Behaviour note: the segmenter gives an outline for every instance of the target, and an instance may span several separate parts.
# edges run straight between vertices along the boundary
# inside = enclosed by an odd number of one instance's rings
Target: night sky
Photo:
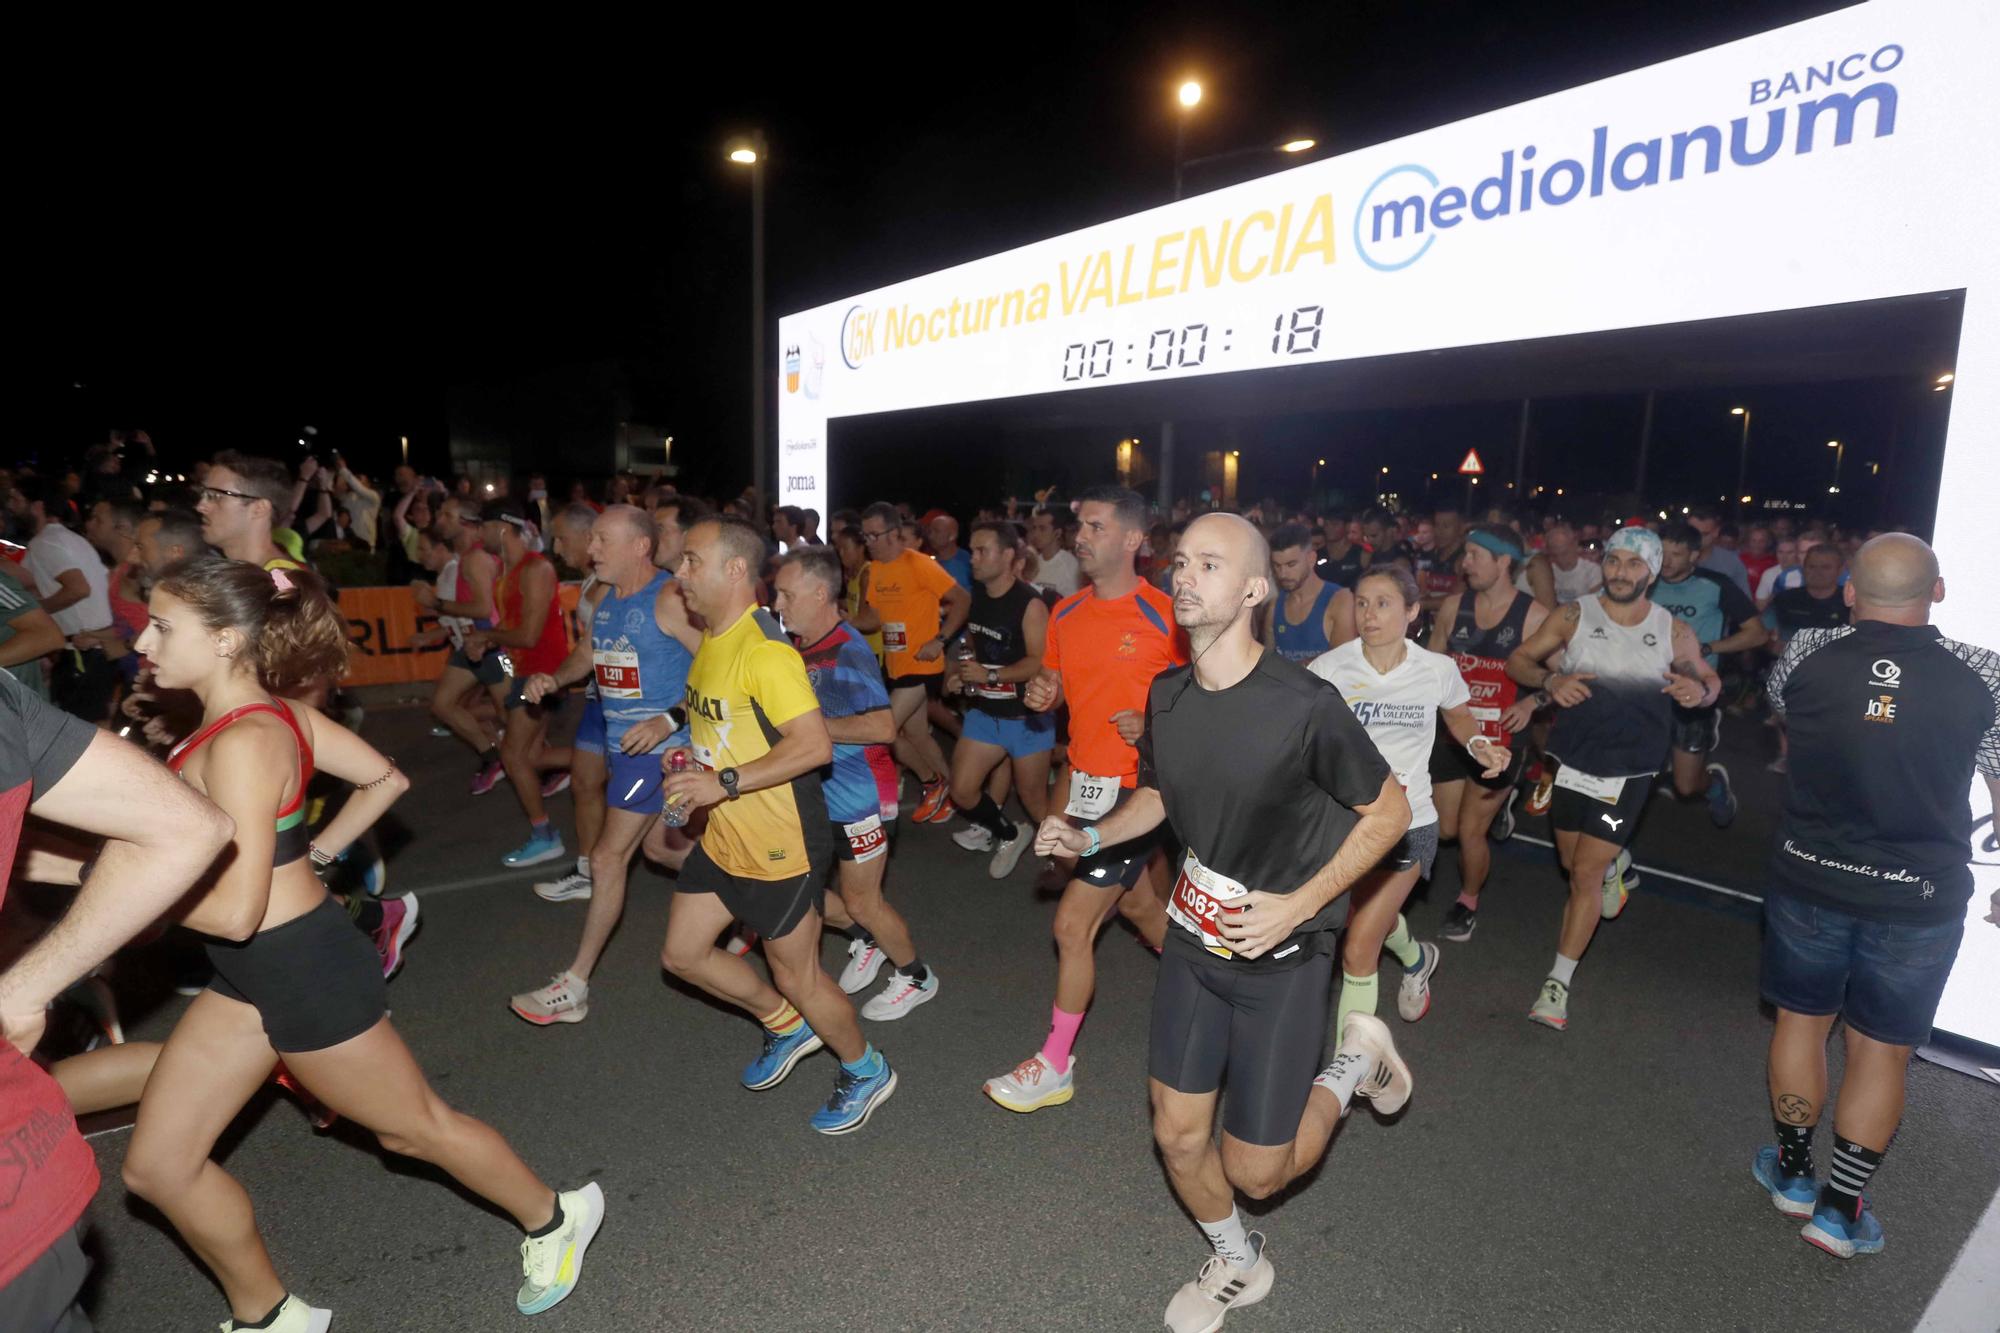
[[[698,484],[735,489],[748,428],[748,187],[722,153],[734,133],[761,126],[769,136],[770,317],[1163,202],[1169,196],[1174,83],[1192,69],[1209,91],[1187,145],[1191,156],[1309,133],[1326,153],[1359,147],[1842,7],[1822,0],[1628,0],[1581,6],[1517,3],[1370,3],[1366,3],[981,11],[897,21],[885,10],[745,11],[735,34],[720,13],[633,28],[258,34],[253,57],[168,55],[143,37],[96,34],[49,57],[62,91],[26,126],[18,201],[32,239],[19,253],[28,298],[26,387],[32,435],[13,454],[78,451],[113,424],[145,425],[173,458],[234,446],[279,452],[309,421],[367,467],[386,468],[404,434],[424,470],[443,470],[451,385],[619,360],[634,383],[636,416],[673,432]],[[1620,490],[1626,465],[1605,463],[1604,437],[1637,427],[1635,401],[1548,403],[1530,479]],[[1766,469],[1781,480],[1830,466],[1821,417],[1889,412],[1890,385],[1769,397]],[[1488,401],[1344,422],[1352,439],[1425,440],[1450,453],[1463,432],[1513,437],[1513,408]],[[1317,445],[1319,426],[1261,427],[1274,482]],[[1190,194],[1270,168],[1254,160],[1196,171]],[[1728,421],[1687,431],[1731,467],[1735,437]],[[1708,420],[1713,396],[1672,408]]]

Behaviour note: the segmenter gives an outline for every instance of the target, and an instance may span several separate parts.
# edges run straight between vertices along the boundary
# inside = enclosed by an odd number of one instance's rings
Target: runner
[[[999,880],[1011,874],[1046,811],[1050,764],[1056,736],[1055,718],[1045,712],[1030,712],[1021,700],[1022,685],[1040,674],[1050,611],[1033,586],[1016,578],[1015,569],[1024,542],[1014,525],[1003,520],[975,523],[970,548],[974,593],[964,641],[968,649],[955,663],[949,685],[966,695],[965,731],[952,755],[952,801],[970,825],[953,836],[966,851],[993,852],[987,872]],[[990,774],[1008,767],[1030,825],[1017,827],[985,788]]]
[[[608,808],[592,849],[585,896],[590,902],[578,947],[569,966],[541,988],[511,997],[512,1012],[531,1024],[576,1023],[588,1017],[591,976],[621,916],[632,854],[662,810],[663,757],[670,745],[688,743],[684,722],[673,715],[685,703],[690,662],[702,638],[690,625],[675,577],[654,565],[655,526],[644,510],[620,503],[594,515],[587,557],[598,581],[588,633],[554,670],[528,676],[520,693],[533,706],[564,687],[594,675],[601,721]]]
[[[947,822],[951,815],[948,774],[940,747],[931,732],[926,702],[941,695],[944,648],[964,624],[971,597],[937,562],[908,544],[899,511],[891,503],[879,502],[865,510],[860,528],[871,559],[863,574],[863,603],[853,622],[864,633],[879,629],[883,637],[887,682],[899,731],[895,757],[923,783],[922,797],[912,816],[918,822]]]
[[[106,721],[121,676],[99,640],[113,625],[107,568],[91,543],[66,527],[50,510],[62,508],[60,491],[41,477],[18,478],[6,496],[7,504],[25,526],[29,541],[20,567],[30,578],[43,608],[65,636],[65,649],[54,656],[49,684],[50,697],[60,708],[97,726]]]
[[[1038,503],[1029,517],[1028,536],[1039,562],[1039,586],[1064,598],[1075,595],[1082,588],[1082,576],[1076,557],[1065,540],[1064,515],[1059,515],[1044,503]]]
[[[443,502],[434,528],[439,538],[449,544],[452,553],[429,588],[421,580],[410,585],[417,606],[436,615],[453,645],[432,696],[431,713],[480,757],[470,786],[474,796],[487,793],[505,777],[496,725],[472,711],[472,702],[482,688],[503,708],[507,681],[501,654],[483,654],[476,662],[466,652],[467,636],[491,628],[495,614],[494,588],[500,571],[498,559],[481,545],[482,527],[475,512],[456,499]]]
[[[1459,849],[1461,890],[1439,929],[1441,940],[1468,941],[1476,927],[1479,898],[1491,867],[1490,829],[1498,841],[1512,835],[1514,817],[1509,803],[1530,747],[1513,742],[1527,728],[1536,710],[1532,700],[1518,698],[1518,684],[1506,674],[1506,658],[1547,619],[1548,610],[1516,585],[1513,575],[1524,554],[1518,529],[1484,522],[1470,529],[1460,567],[1468,591],[1448,597],[1441,606],[1430,640],[1431,651],[1452,655],[1469,691],[1471,714],[1486,739],[1513,752],[1508,768],[1491,778],[1454,739],[1440,732],[1431,757],[1430,778],[1444,836],[1456,836]]]
[[[605,823],[607,782],[605,718],[594,669],[585,664],[582,712],[569,746],[570,792],[579,850],[574,869],[555,880],[535,883],[532,890],[545,901],[558,902],[590,899],[592,891],[591,857]],[[576,501],[559,512],[551,523],[551,543],[563,565],[586,572],[568,627],[573,656],[581,651],[588,657],[593,638],[593,620],[605,589],[591,557],[591,537],[601,509]],[[654,565],[671,570],[659,561],[657,540],[654,547]]]
[[[820,967],[818,900],[834,855],[818,771],[833,759],[832,743],[803,663],[774,618],[754,605],[754,589],[766,553],[762,537],[745,520],[728,515],[706,520],[691,529],[679,576],[689,608],[708,624],[690,670],[687,689],[694,765],[665,779],[665,800],[709,814],[707,824],[677,883],[662,960],[669,971],[757,1018],[764,1030],[764,1049],[742,1074],[743,1086],[757,1092],[778,1086],[802,1058],[826,1046],[841,1060],[832,1097],[812,1118],[812,1128],[829,1135],[857,1131],[896,1088],[897,1078],[885,1058],[862,1037],[852,1004]],[[761,935],[773,982],[765,982],[745,959],[717,946],[716,939],[736,919]]]
[[[535,675],[552,673],[565,660],[568,650],[559,601],[556,572],[545,556],[527,550],[528,522],[519,501],[504,499],[488,502],[482,510],[482,537],[485,547],[500,557],[502,570],[495,584],[496,621],[491,629],[470,631],[466,638],[466,657],[477,665],[489,652],[497,656],[509,683],[502,701],[509,721],[501,745],[503,766],[530,823],[529,841],[502,857],[503,865],[517,869],[564,858],[565,845],[546,815],[541,768],[551,766],[544,742],[549,712],[561,701],[533,702],[524,695],[525,682]]]
[[[1255,640],[1257,606],[1272,597],[1268,550],[1254,527],[1233,515],[1212,514],[1191,522],[1177,557],[1175,617],[1191,638],[1195,665],[1164,671],[1149,686],[1141,746],[1142,784],[1098,825],[1079,830],[1053,815],[1040,827],[1036,849],[1093,854],[1101,841],[1129,841],[1169,821],[1188,847],[1170,908],[1174,922],[1153,995],[1149,1064],[1154,1133],[1176,1196],[1201,1227],[1215,1254],[1169,1303],[1164,1321],[1173,1333],[1212,1333],[1230,1310],[1264,1300],[1275,1279],[1262,1234],[1247,1232],[1234,1195],[1267,1199],[1315,1165],[1357,1093],[1392,1114],[1408,1100],[1413,1082],[1384,1025],[1365,1013],[1349,1017],[1333,1061],[1316,1079],[1327,1028],[1333,935],[1348,911],[1343,894],[1397,845],[1410,813],[1396,779],[1335,691]],[[1219,1150],[1213,1133],[1223,1078],[1230,1083]]]
[[[324,1330],[331,1316],[286,1292],[263,1245],[244,1190],[208,1157],[216,1141],[282,1057],[292,1076],[335,1112],[373,1131],[386,1149],[437,1165],[522,1226],[525,1281],[516,1299],[521,1313],[545,1311],[568,1295],[603,1214],[603,1196],[594,1184],[558,1195],[536,1178],[493,1129],[448,1107],[432,1091],[388,1019],[379,961],[355,935],[311,871],[376,821],[409,785],[391,761],[311,707],[273,699],[310,681],[340,676],[347,653],[346,626],[310,573],[265,572],[241,562],[205,557],[170,570],[152,592],[152,623],[141,641],[164,687],[193,689],[204,705],[204,726],[175,749],[169,764],[235,819],[234,852],[182,918],[207,936],[217,980],[182,1014],[148,1082],[123,1170],[130,1189],[159,1208],[222,1286],[233,1316],[223,1329]],[[310,844],[302,818],[306,785],[316,767],[356,786],[341,811]]]
[[[1839,1259],[1881,1251],[1884,1232],[1863,1194],[1900,1124],[1911,1049],[1929,1039],[1939,1000],[1957,958],[1974,884],[1966,856],[1975,834],[1966,795],[1974,770],[1985,778],[1990,810],[2000,812],[2000,655],[1943,637],[1930,623],[1930,609],[1946,593],[1935,555],[1921,540],[1903,533],[1869,540],[1857,553],[1844,595],[1854,614],[1851,627],[1800,629],[1768,684],[1771,704],[1790,720],[1794,756],[1766,899],[1761,990],[1778,1012],[1769,1055],[1768,1091],[1778,1142],[1757,1152],[1752,1172],[1781,1214],[1808,1219],[1801,1237]],[[1812,1139],[1827,1098],[1826,1044],[1835,1019],[1845,1019],[1843,1081],[1834,1111],[1834,1155],[1829,1177],[1816,1194]],[[2000,892],[1994,893],[1987,921],[2000,926]]]
[[[1099,487],[1081,496],[1077,557],[1091,586],[1058,604],[1050,619],[1040,672],[1027,683],[1023,699],[1030,710],[1047,714],[1066,701],[1069,708],[1069,779],[1064,814],[1088,828],[1131,801],[1138,785],[1138,741],[1143,730],[1147,686],[1160,671],[1186,662],[1185,635],[1173,626],[1173,602],[1138,576],[1135,563],[1148,520],[1145,499],[1127,488]],[[1009,1111],[1026,1112],[1069,1102],[1074,1094],[1074,1044],[1095,987],[1095,940],[1115,907],[1156,951],[1166,935],[1157,839],[1149,825],[1128,840],[1090,838],[1092,851],[1075,863],[1053,920],[1059,967],[1050,1028],[1040,1049],[1009,1072],[986,1081],[984,1093]]]
[[[1324,581],[1316,571],[1310,531],[1301,524],[1285,524],[1270,534],[1273,573],[1284,596],[1272,599],[1260,617],[1263,641],[1272,643],[1286,659],[1306,665],[1355,636],[1355,598],[1351,588]]]
[[[1721,684],[1702,656],[1693,629],[1647,598],[1647,587],[1661,570],[1661,541],[1646,528],[1626,526],[1607,539],[1603,560],[1604,590],[1548,617],[1507,660],[1507,674],[1560,706],[1548,749],[1561,763],[1550,813],[1558,854],[1570,884],[1555,961],[1528,1016],[1557,1031],[1565,1029],[1573,971],[1602,919],[1613,919],[1623,911],[1630,887],[1621,870],[1630,863],[1626,852],[1674,725],[1672,708],[1713,705]],[[1544,664],[1561,654],[1561,667],[1553,670]]]
[[[1583,553],[1574,524],[1567,516],[1554,515],[1543,535],[1543,549],[1529,557],[1525,567],[1517,571],[1516,586],[1533,597],[1548,611],[1577,601],[1601,588],[1603,581],[1601,567]]]
[[[1430,980],[1440,960],[1436,944],[1415,942],[1400,908],[1419,879],[1430,877],[1439,839],[1439,816],[1430,791],[1439,737],[1471,754],[1476,774],[1488,780],[1509,769],[1511,757],[1504,745],[1486,736],[1472,714],[1467,686],[1452,658],[1414,644],[1407,637],[1421,610],[1421,590],[1409,572],[1393,562],[1364,573],[1355,593],[1360,636],[1315,660],[1310,672],[1334,685],[1400,783],[1410,812],[1407,831],[1385,859],[1352,884],[1350,916],[1342,947],[1343,975],[1335,1031],[1344,1031],[1349,1014],[1377,1012],[1379,957],[1385,946],[1402,966],[1397,1009],[1404,1021],[1419,1021],[1431,1006]]]
[[[1324,582],[1352,589],[1365,566],[1367,553],[1359,541],[1359,530],[1345,514],[1335,513],[1324,517],[1321,522],[1324,546],[1314,570]]]
[[[203,538],[227,557],[256,564],[266,569],[296,570],[305,567],[276,544],[272,531],[289,520],[295,484],[292,470],[280,461],[225,451],[217,455],[196,491]]]
[[[937,994],[936,971],[918,955],[908,925],[882,893],[897,812],[897,769],[888,748],[895,734],[892,710],[879,668],[861,636],[841,620],[842,570],[837,556],[825,546],[799,546],[781,560],[776,579],[776,610],[802,655],[833,744],[833,760],[820,774],[837,870],[824,900],[827,923],[850,933],[849,959],[837,982],[851,996],[873,983],[886,957],[894,970],[882,990],[861,1008],[862,1018],[896,1021]]]
[[[1430,554],[1419,558],[1414,569],[1422,594],[1422,609],[1426,617],[1434,619],[1445,598],[1464,590],[1459,568],[1464,548],[1465,522],[1463,514],[1454,506],[1446,505],[1435,509],[1431,522],[1434,544]]]
[[[1760,649],[1769,634],[1754,604],[1731,578],[1696,563],[1702,551],[1702,535],[1686,523],[1669,523],[1661,529],[1662,568],[1649,594],[1652,600],[1695,631],[1706,666],[1715,671],[1720,655]],[[1709,758],[1719,744],[1722,711],[1718,702],[1675,712],[1672,745],[1672,775],[1675,794],[1684,801],[1705,798],[1715,827],[1726,828],[1734,821],[1738,806],[1726,766]]]

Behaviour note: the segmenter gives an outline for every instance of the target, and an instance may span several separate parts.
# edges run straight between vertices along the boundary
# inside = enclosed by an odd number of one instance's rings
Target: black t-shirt
[[[1349,545],[1345,553],[1338,557],[1323,554],[1316,563],[1315,572],[1323,581],[1342,587],[1352,589],[1363,571],[1364,549],[1358,542]]]
[[[1972,824],[1967,798],[1973,770],[2000,779],[2000,655],[1944,638],[1935,627],[1863,621],[1851,627],[1801,630],[1773,670],[1768,687],[1771,703],[1786,718],[1790,755],[1785,807],[1771,861],[1776,890],[1870,919],[1917,924],[1940,923],[1963,918],[1974,884],[1969,864]]]
[[[1825,598],[1813,597],[1804,586],[1781,590],[1775,594],[1770,605],[1780,641],[1788,641],[1801,630],[1810,628],[1829,629],[1845,626],[1849,620],[1849,612],[1839,591]]]
[[[1139,782],[1160,791],[1174,833],[1205,867],[1252,890],[1289,894],[1322,870],[1359,820],[1352,807],[1376,801],[1391,771],[1336,689],[1303,667],[1267,649],[1247,677],[1223,691],[1204,690],[1186,665],[1159,673],[1150,687],[1146,728],[1139,743]],[[1344,893],[1260,960],[1231,959],[1234,966],[1293,967],[1327,948],[1328,933],[1345,923],[1348,899]],[[1173,915],[1168,930],[1171,946],[1214,958],[1179,914]]]
[[[1024,622],[1029,604],[1038,598],[1038,590],[1019,579],[998,599],[988,594],[984,583],[975,583],[965,629],[966,641],[974,646],[976,658],[983,665],[1004,668],[1017,663],[1026,655]],[[1019,718],[1026,715],[1019,683],[1006,682],[990,686],[982,681],[965,689],[968,705],[995,718]]]

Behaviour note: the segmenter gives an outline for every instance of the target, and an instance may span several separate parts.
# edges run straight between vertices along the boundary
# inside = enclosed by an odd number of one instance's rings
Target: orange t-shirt
[[[868,603],[879,612],[887,677],[940,675],[946,667],[942,654],[930,661],[917,660],[915,651],[938,635],[941,628],[941,601],[959,584],[932,557],[908,548],[896,560],[871,562],[868,568]]]
[[[1042,665],[1059,673],[1070,715],[1068,751],[1072,768],[1100,777],[1118,777],[1123,788],[1136,786],[1137,749],[1122,739],[1110,719],[1122,711],[1145,712],[1151,680],[1161,671],[1188,661],[1185,633],[1174,623],[1172,598],[1155,587],[1142,581],[1132,593],[1113,599],[1101,598],[1089,587],[1060,602],[1051,614]]]

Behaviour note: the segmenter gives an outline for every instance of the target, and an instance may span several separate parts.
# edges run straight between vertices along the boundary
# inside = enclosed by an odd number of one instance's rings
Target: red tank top
[[[559,599],[559,588],[552,583],[548,609],[539,638],[533,647],[508,649],[514,676],[520,678],[539,673],[553,673],[567,656],[568,646]],[[529,552],[516,566],[503,572],[498,583],[499,627],[506,629],[520,628],[526,620],[522,574],[534,562],[548,563],[542,555]]]
[[[172,772],[179,773],[192,753],[229,726],[248,715],[268,713],[279,717],[293,733],[299,752],[299,779],[296,794],[276,813],[273,867],[282,866],[307,856],[310,845],[310,830],[306,825],[304,808],[307,789],[314,772],[310,743],[289,709],[271,702],[256,702],[233,709],[180,742],[169,753],[166,764]]]
[[[1470,592],[1463,596],[1447,644],[1471,695],[1469,709],[1483,736],[1498,744],[1509,745],[1509,736],[1499,719],[1502,713],[1515,702],[1520,687],[1505,671],[1506,660],[1526,636],[1525,621],[1532,599],[1519,591],[1500,622],[1488,630],[1477,625],[1475,599]]]

